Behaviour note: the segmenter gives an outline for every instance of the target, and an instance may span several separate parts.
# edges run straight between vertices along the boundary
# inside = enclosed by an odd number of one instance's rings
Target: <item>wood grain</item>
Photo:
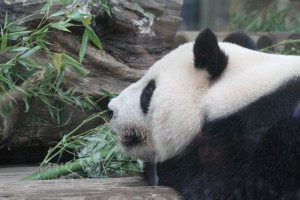
[[[148,199],[146,200],[155,199],[181,199],[179,195],[173,189],[166,187],[155,187],[149,186],[147,182],[143,178],[139,177],[104,178],[102,179],[62,179],[42,181],[20,181],[21,178],[30,174],[37,168],[33,166],[2,166],[0,169],[0,199],[57,199],[61,200],[74,199],[83,199],[87,200],[102,199],[118,200],[120,199],[124,200],[128,199]]]

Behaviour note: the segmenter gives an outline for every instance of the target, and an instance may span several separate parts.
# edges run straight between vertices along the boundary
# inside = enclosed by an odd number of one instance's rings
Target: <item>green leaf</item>
[[[8,13],[6,12],[4,23],[4,29],[6,29],[8,25]]]
[[[68,32],[72,32],[66,28],[69,28],[67,27],[73,26],[75,25],[64,21],[58,21],[60,22],[55,22],[50,24],[50,26],[56,29]]]
[[[89,26],[87,26],[85,30],[86,30],[88,35],[89,35],[89,37],[96,46],[100,49],[102,49],[102,46],[100,41],[98,37],[95,33],[93,29]]]
[[[62,3],[73,3],[75,1],[73,0],[55,0],[55,2]]]
[[[89,26],[91,24],[92,16],[91,15],[87,15],[83,17],[85,18],[82,20],[82,24],[85,26]]]
[[[20,56],[20,58],[25,58],[33,54],[42,48],[39,46],[37,46],[33,48],[27,51],[27,52]]]
[[[68,140],[67,135],[64,135],[61,141],[62,141],[63,144],[67,142]]]
[[[81,64],[76,60],[70,56],[66,54],[62,53],[62,56],[66,61],[69,65],[71,65],[74,70],[79,74],[83,76],[86,76],[86,73],[84,69],[83,69]]]
[[[9,88],[12,89],[15,87],[14,83],[9,80],[4,76],[1,74],[0,73],[0,78],[1,82],[3,82],[8,85]]]
[[[82,63],[86,50],[87,46],[88,39],[88,35],[87,30],[85,30],[82,38],[82,44],[80,50],[79,56],[80,60],[80,63]]]
[[[27,97],[29,96],[23,95],[22,96],[23,101],[25,104],[25,112],[28,112],[30,107],[28,103],[28,98]]]
[[[7,29],[8,30],[12,32],[18,32],[23,31],[27,29],[27,27],[12,25],[10,26],[8,26]]]
[[[107,0],[100,0],[100,2],[103,8],[110,17],[111,17],[111,14],[110,9],[107,4]]]
[[[5,49],[7,45],[8,36],[7,31],[1,39],[1,49]]]
[[[104,89],[100,89],[99,91],[104,94],[104,95],[108,97],[113,98],[118,96],[118,94],[112,93]]]
[[[16,86],[15,89],[20,92],[24,94],[24,95],[28,95],[28,94],[25,90],[20,87]]]
[[[48,33],[49,27],[47,26],[44,27],[38,30],[31,35],[32,38],[36,37],[36,40],[44,43],[46,43],[48,42],[44,40],[44,36]]]
[[[33,33],[34,38],[36,35],[44,34],[48,32],[50,24],[49,24],[45,26],[44,27],[39,29]]]
[[[21,59],[22,58],[18,59],[18,62],[25,67],[26,67],[27,70],[32,70],[32,69],[34,65],[31,61],[25,58]]]
[[[67,14],[66,13],[65,11],[58,11],[58,12],[51,14],[50,17],[55,17],[63,15]]]
[[[13,48],[9,50],[12,52],[23,52],[29,49],[28,47],[17,47],[19,48]]]
[[[77,11],[71,11],[73,12],[67,12],[67,14],[66,12],[67,18],[77,21],[81,22],[88,16],[89,16],[88,14]]]
[[[117,147],[115,147],[109,150],[107,155],[105,156],[104,161],[108,161],[115,153],[116,155],[117,149]]]
[[[33,31],[19,31],[21,32],[16,32],[8,34],[9,39],[12,40],[16,40],[21,36],[27,35],[28,34],[32,32]]]
[[[44,5],[41,10],[42,11],[49,11],[50,7],[54,4],[53,3],[51,0],[49,1],[45,4]]]
[[[59,73],[60,73],[62,64],[62,58],[61,54],[57,53],[54,53],[53,60],[53,61],[58,72]]]
[[[0,69],[3,68],[9,68],[13,66],[15,64],[9,63],[5,63],[7,64],[0,64]],[[0,75],[1,76],[1,73]],[[0,79],[1,81],[1,78]]]
[[[64,80],[65,70],[61,70],[59,74],[58,75],[56,82],[55,81],[56,87],[59,87],[63,80]]]

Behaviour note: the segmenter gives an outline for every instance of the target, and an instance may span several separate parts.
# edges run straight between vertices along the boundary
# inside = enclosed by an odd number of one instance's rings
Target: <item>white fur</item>
[[[122,134],[124,127],[129,126],[142,130],[144,135],[146,135],[146,140],[143,144],[130,148],[120,146],[127,154],[145,160],[149,160],[159,162],[170,158],[180,153],[191,141],[195,136],[201,132],[203,116],[205,113],[209,119],[214,119],[237,111],[260,97],[273,91],[285,82],[293,77],[300,77],[300,57],[269,54],[259,52],[246,49],[230,43],[219,43],[220,47],[229,58],[228,66],[219,79],[213,82],[209,81],[209,76],[206,70],[202,70],[194,68],[193,43],[189,43],[179,47],[155,63],[149,70],[142,79],[128,87],[116,98],[110,102],[109,107],[115,111],[115,116],[111,121],[112,128],[116,131],[118,135]],[[156,83],[156,89],[152,97],[148,114],[143,114],[140,105],[140,97],[143,89],[151,79],[155,79]]]
[[[279,87],[285,82],[294,77],[300,77],[300,56],[286,56],[259,52],[246,49],[230,43],[219,43],[220,47],[225,51],[229,58],[229,62],[228,67],[219,81],[209,89],[209,91],[205,98],[201,103],[203,108],[207,110],[208,116],[211,119],[217,118],[222,116],[231,114],[249,104],[264,95],[266,95]]]

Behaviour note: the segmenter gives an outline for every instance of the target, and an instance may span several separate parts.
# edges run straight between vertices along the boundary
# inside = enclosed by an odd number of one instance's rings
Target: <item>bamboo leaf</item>
[[[65,70],[61,70],[60,73],[59,72],[55,85],[56,83],[56,87],[59,87],[63,80],[64,80]]]
[[[82,38],[82,44],[80,50],[79,56],[80,60],[80,63],[82,63],[84,56],[86,52],[87,45],[88,39],[88,35],[87,30],[85,30]]]
[[[55,0],[55,2],[62,3],[73,3],[75,1],[73,0]]]
[[[20,92],[26,95],[28,95],[28,94],[25,90],[20,87],[16,86],[15,89]]]
[[[89,37],[96,46],[100,49],[102,49],[102,46],[100,41],[98,37],[95,33],[93,29],[89,26],[87,26],[86,28],[87,34],[88,32]]]
[[[85,26],[89,26],[91,24],[92,16],[91,15],[87,15],[83,17],[85,18],[82,20],[82,24]]]
[[[28,34],[32,32],[33,31],[19,31],[21,32],[16,32],[8,34],[9,39],[12,40],[16,40],[21,36],[27,35]]]
[[[12,32],[18,32],[23,31],[27,29],[27,27],[12,25],[10,26],[8,26],[7,29],[8,30]]]
[[[28,47],[19,47],[17,48],[13,48],[9,51],[14,52],[23,52],[29,49]]]
[[[28,112],[30,107],[28,103],[27,96],[26,95],[22,95],[23,102],[25,103],[25,112]]]
[[[13,66],[13,64],[11,63],[8,63],[4,64],[0,64],[0,69],[3,68],[9,68]],[[0,75],[1,76],[1,73]],[[0,79],[1,81],[1,78]]]
[[[50,27],[51,26],[53,28],[64,31],[68,32],[72,32],[68,29],[67,28],[69,27],[75,25],[64,21],[60,21],[58,22],[51,23]]]
[[[8,23],[8,13],[6,12],[4,23],[4,29],[7,29]]]
[[[8,36],[7,31],[1,39],[1,49],[5,49],[7,45]]]
[[[108,97],[113,98],[118,96],[118,94],[112,93],[104,89],[100,89],[99,91],[104,94],[104,95]]]
[[[67,18],[77,21],[82,22],[88,15],[88,14],[77,11],[73,11],[71,12],[67,12]]]
[[[86,76],[86,73],[84,69],[83,69],[81,64],[76,60],[70,56],[66,54],[62,54],[62,56],[71,67],[79,74],[83,76]]]
[[[54,53],[53,60],[53,61],[58,72],[59,73],[60,73],[62,64],[62,58],[61,54],[57,53]]]
[[[24,58],[28,57],[36,52],[42,48],[39,46],[37,46],[33,48],[27,51],[27,52],[20,56],[20,58]]]
[[[110,9],[107,4],[107,0],[100,0],[100,2],[103,8],[110,17],[111,17],[111,14]]]
[[[53,3],[51,0],[49,1],[45,4],[44,5],[41,10],[42,11],[47,11],[45,12],[49,11],[50,7],[54,4]]]
[[[67,135],[64,135],[62,139],[62,142],[63,144],[67,142]]]
[[[47,33],[49,29],[50,24],[47,25],[36,31],[32,34],[32,37],[35,37],[39,35]]]
[[[33,63],[29,60],[25,58],[22,59],[21,57],[19,60],[18,58],[18,62],[22,65],[28,69],[26,70],[32,70],[32,68],[34,65],[34,63]]]
[[[6,84],[10,89],[13,89],[15,86],[13,82],[12,82],[7,78],[1,74],[0,75],[0,80]]]
[[[58,12],[51,14],[50,17],[55,17],[65,15],[66,12],[64,11],[58,11]]]

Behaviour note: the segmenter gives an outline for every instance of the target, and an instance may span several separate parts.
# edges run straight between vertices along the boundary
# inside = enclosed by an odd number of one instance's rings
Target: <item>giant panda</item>
[[[157,185],[165,185],[173,187],[186,199],[209,199],[213,200],[228,199],[300,199],[300,120],[299,116],[300,92],[300,57],[264,53],[235,44],[231,43],[229,38],[227,42],[218,42],[214,33],[210,29],[205,29],[199,34],[194,42],[184,44],[169,53],[155,63],[141,79],[121,92],[119,96],[111,100],[108,106],[111,119],[110,124],[118,136],[120,149],[129,155],[143,160],[148,163],[145,170],[152,184]]]

